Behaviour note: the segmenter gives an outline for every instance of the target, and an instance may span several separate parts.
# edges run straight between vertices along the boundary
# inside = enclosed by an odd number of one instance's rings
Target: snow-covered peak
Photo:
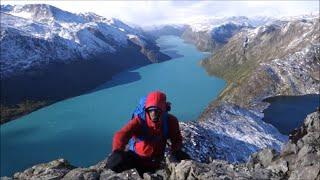
[[[77,14],[82,17],[83,17],[86,22],[93,22],[91,21],[98,22],[98,21],[109,22],[110,20],[110,19],[96,14],[92,12],[87,12],[83,13]]]
[[[105,37],[112,38],[118,46],[126,46],[129,39],[127,34],[135,35],[144,38],[143,34],[140,29],[133,28],[127,25],[118,19],[104,17],[91,12],[76,14],[68,12],[47,4],[29,4],[25,5],[20,5],[10,6],[12,5],[1,6],[1,12],[8,14],[2,19],[1,23],[4,28],[8,26],[15,28],[28,33],[34,37],[50,39],[56,36],[62,37],[64,39],[70,40],[79,44],[81,39],[87,39],[83,37],[79,37],[80,34],[84,35],[88,33],[78,33],[80,32],[84,32],[85,29],[89,30],[89,33],[94,33],[95,35],[89,37],[95,37],[99,34],[101,34]],[[35,25],[42,27],[40,28],[29,28]],[[9,23],[16,21],[19,23]],[[15,21],[12,17],[16,17]],[[10,19],[8,15],[12,16]]]
[[[276,20],[277,19],[272,17],[266,16],[252,16],[254,17],[250,17],[250,24],[255,27],[261,26],[262,25],[269,24]]]
[[[205,32],[209,32],[213,30],[214,28],[225,25],[229,24],[233,24],[237,26],[250,26],[250,21],[247,17],[241,16],[237,17],[233,16],[234,17],[225,17],[219,18],[221,17],[215,17],[204,19],[194,19],[187,23],[191,28],[193,32],[201,32],[199,31]]]
[[[260,35],[264,33],[268,33],[276,30],[284,34],[296,27],[300,27],[301,29],[300,30],[305,32],[306,33],[302,36],[304,37],[313,32],[314,30],[314,26],[319,17],[315,16],[298,16],[292,17],[293,16],[285,18],[274,19],[263,24],[264,25],[259,26],[254,29],[248,29],[247,32],[249,39],[250,37],[252,38]],[[301,37],[298,36],[295,38],[300,39],[301,41]]]
[[[21,34],[28,35],[32,34],[34,37],[46,39],[50,37],[50,28],[47,26],[43,24],[35,22],[31,20],[26,19],[21,17],[17,17],[6,13],[1,12],[1,26],[3,29],[4,30],[9,28],[13,29],[17,29]]]
[[[70,22],[83,23],[84,21],[83,17],[78,16],[75,14],[68,12],[47,4],[28,4],[24,5],[19,5],[11,6],[11,8],[6,8],[5,7],[3,11],[1,7],[1,11],[8,13],[12,15],[28,19],[31,19],[35,21],[46,22],[54,21],[65,22]]]
[[[312,20],[316,18],[319,18],[319,12],[316,13],[315,11],[314,13],[306,14],[299,15],[295,16],[286,16],[279,18],[280,20],[285,21],[303,20],[307,20],[308,21]]]
[[[17,66],[22,63],[24,68],[19,67],[19,69],[27,69],[32,62],[36,62],[40,59],[56,59],[65,60],[82,58],[89,59],[95,55],[115,53],[130,45],[129,41],[139,46],[145,46],[149,42],[140,29],[132,28],[118,19],[112,18],[108,18],[92,13],[84,13],[78,14],[67,12],[53,6],[44,4],[29,4],[27,5],[20,5],[10,6],[12,5],[1,6],[1,38],[1,48],[7,44],[8,48],[2,48],[2,60],[8,63],[4,66],[8,67],[3,73],[11,72],[14,63],[10,63],[8,60],[17,62]],[[37,48],[33,48],[39,42],[43,47],[41,52],[37,53]],[[23,39],[20,47],[16,42],[16,39]],[[46,52],[47,48],[53,48],[53,54]],[[22,57],[28,53],[33,55],[26,58]],[[27,45],[31,47],[26,49]]]

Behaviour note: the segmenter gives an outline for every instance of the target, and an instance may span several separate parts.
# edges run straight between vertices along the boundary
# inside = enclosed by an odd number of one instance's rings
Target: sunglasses
[[[158,109],[150,109],[148,110],[147,111],[147,112],[151,112],[160,113],[162,111]]]

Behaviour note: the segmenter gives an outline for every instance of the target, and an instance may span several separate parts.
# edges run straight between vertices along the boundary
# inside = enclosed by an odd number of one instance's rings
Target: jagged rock
[[[320,167],[319,163],[312,166],[299,167],[290,174],[289,180],[306,180],[304,179],[312,180],[316,180],[320,179],[320,174],[319,176],[320,170],[319,172]]]
[[[22,172],[15,173],[14,175],[14,179],[60,179],[71,170],[75,168],[74,166],[70,165],[71,164],[67,161],[63,159],[58,159],[48,163],[44,163],[42,164],[36,165]]]
[[[273,160],[277,157],[277,154],[275,150],[267,148],[268,149],[263,149],[262,151],[255,153],[254,154],[250,156],[250,158],[248,162],[248,166],[255,166],[260,165],[262,167],[266,167],[270,165]]]
[[[160,169],[162,170],[159,170],[155,173],[154,174],[148,173],[144,173],[143,175],[143,179],[148,180],[160,180],[169,179],[168,172],[164,169]]]
[[[95,169],[80,168],[76,168],[67,173],[62,179],[65,180],[73,179],[74,180],[84,180],[82,179],[91,180],[98,180],[100,175],[99,174]]]
[[[282,154],[288,154],[288,155],[293,153],[297,153],[298,149],[296,144],[292,143],[289,143],[285,144],[282,148]]]
[[[12,178],[10,177],[3,176],[5,177],[1,177],[1,180],[12,180]]]
[[[320,126],[319,111],[313,113],[308,115],[304,122],[303,126],[295,131],[291,135],[292,139],[284,147],[278,158],[266,168],[279,173],[291,180],[302,179],[315,180],[320,178],[320,140],[319,142],[320,134]],[[302,133],[296,133],[298,132],[304,132]]]
[[[281,173],[283,175],[287,173],[289,169],[288,164],[288,162],[284,160],[277,160],[267,167],[267,169],[269,169],[276,173]]]
[[[125,180],[141,179],[141,178],[138,173],[135,169],[128,170],[121,173],[115,173],[112,171],[108,169],[104,170],[100,175],[100,180],[112,180],[127,179]]]

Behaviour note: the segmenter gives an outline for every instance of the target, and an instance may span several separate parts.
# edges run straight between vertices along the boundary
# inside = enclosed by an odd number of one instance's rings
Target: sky
[[[135,24],[142,26],[147,26],[151,25],[185,23],[193,19],[216,17],[237,16],[246,16],[250,17],[255,16],[269,16],[276,17],[300,15],[302,14],[319,13],[319,1],[271,1],[208,1],[153,1],[155,0],[147,1],[122,1],[124,0],[116,1],[75,1],[67,0],[61,1],[57,0],[51,1],[32,1],[2,0],[1,4],[20,4],[43,3],[50,4],[67,11],[76,13],[83,12],[93,12],[99,15],[107,17],[114,17],[122,20],[125,22]]]

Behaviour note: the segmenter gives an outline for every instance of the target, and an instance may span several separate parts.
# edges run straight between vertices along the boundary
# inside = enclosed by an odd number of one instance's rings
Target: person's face
[[[150,109],[152,110],[148,110],[148,112],[150,119],[154,122],[159,122],[161,111],[157,109]]]

